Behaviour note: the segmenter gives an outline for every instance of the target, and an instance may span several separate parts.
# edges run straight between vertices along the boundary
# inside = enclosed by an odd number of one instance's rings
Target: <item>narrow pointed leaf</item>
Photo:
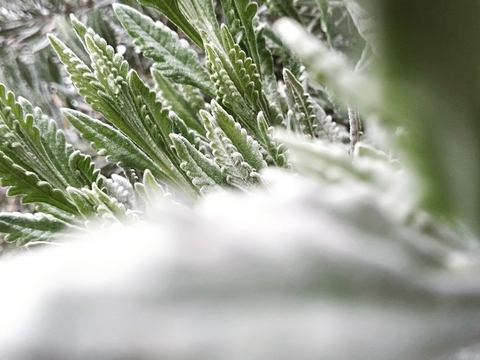
[[[201,134],[205,134],[205,130],[198,114],[199,109],[194,108],[194,104],[191,104],[177,86],[176,86],[159,71],[152,67],[152,74],[160,92],[160,96],[162,103],[165,108],[169,108],[179,116],[191,129],[195,130]]]
[[[264,160],[260,150],[260,145],[249,135],[248,135],[246,130],[242,128],[240,124],[233,119],[217,102],[212,101],[212,109],[216,122],[233,144],[243,156],[246,162],[252,166],[257,171],[259,171],[266,166],[266,162]]]
[[[203,47],[203,42],[201,37],[199,33],[185,17],[180,10],[178,0],[137,0],[143,5],[153,7],[160,11],[162,13],[172,22],[182,30],[184,34],[188,36],[191,40],[201,48]]]
[[[159,71],[162,75],[176,83],[187,84],[197,87],[210,96],[214,96],[214,88],[207,71],[200,63],[197,53],[191,49],[185,41],[179,39],[178,35],[166,26],[159,22],[155,22],[150,18],[127,6],[118,4],[113,7],[118,18],[127,32],[134,40],[135,45],[137,45],[146,57],[151,58],[154,62],[153,68]]]
[[[287,160],[286,147],[282,143],[278,143],[273,135],[274,129],[273,127],[269,127],[267,122],[262,112],[260,112],[257,118],[258,127],[262,139],[262,143],[265,144],[270,159],[267,159],[267,163],[277,166],[281,167],[290,168],[291,166]]]
[[[136,192],[143,202],[149,207],[154,207],[158,205],[157,201],[160,199],[165,203],[172,205],[172,197],[170,193],[165,191],[162,186],[158,184],[150,170],[146,169],[143,175],[143,183],[135,183],[134,186]]]
[[[33,203],[40,202],[48,204],[72,214],[78,214],[76,207],[68,200],[63,192],[54,188],[47,182],[40,179],[35,173],[26,170],[16,164],[2,152],[0,152],[0,178],[2,186],[9,186],[7,193],[8,196],[14,196],[18,195],[22,196],[22,203]]]
[[[51,215],[42,213],[31,214],[15,213],[8,213],[2,212],[0,215],[0,233],[6,233],[5,241],[10,242],[16,242],[18,246],[22,246],[31,242],[41,242],[48,241],[50,242],[61,236],[66,230],[77,230],[79,229]]]
[[[98,151],[100,155],[105,155],[109,161],[119,164],[118,166],[135,168],[141,171],[145,171],[145,169],[152,169],[154,176],[161,180],[170,183],[173,179],[167,174],[146,154],[126,136],[111,126],[77,111],[69,109],[63,109],[62,112],[77,130],[79,130],[83,137],[91,143],[92,147]]]
[[[288,69],[285,69],[283,73],[288,103],[290,109],[294,115],[295,119],[301,127],[301,131],[312,138],[315,138],[316,128],[318,127],[317,120],[314,110],[313,103],[309,94],[304,89],[302,85]]]
[[[227,185],[226,177],[221,171],[217,164],[198,151],[184,138],[181,135],[171,134],[174,144],[179,156],[183,161],[181,165],[182,168],[187,174],[192,181],[192,184],[203,194],[207,193]]]
[[[207,138],[211,141],[210,145],[214,156],[214,162],[218,165],[225,176],[228,184],[244,191],[247,191],[257,186],[260,181],[260,176],[251,165],[244,160],[243,156],[233,144],[231,140],[218,125],[214,117],[202,110],[201,112],[207,131]]]

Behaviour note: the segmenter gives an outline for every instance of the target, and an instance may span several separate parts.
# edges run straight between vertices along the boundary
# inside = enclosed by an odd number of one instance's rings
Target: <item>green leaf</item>
[[[5,88],[0,83],[0,131],[3,135],[0,144],[0,150],[15,163],[27,171],[34,172],[43,181],[47,182],[59,190],[65,190],[67,186],[89,186],[94,182],[98,181],[99,170],[96,170],[90,158],[75,150],[71,145],[67,144],[64,132],[58,129],[55,121],[44,115],[39,108],[34,108],[26,99],[20,98],[16,101],[13,93],[6,93]]]
[[[127,224],[133,221],[138,221],[139,219],[135,213],[126,209],[125,205],[121,203],[114,197],[108,195],[97,186],[94,183],[93,189],[84,188],[80,189],[74,188],[68,188],[67,190],[70,197],[75,203],[83,217],[88,220],[93,220],[95,217],[101,219],[103,223],[118,223]]]
[[[48,38],[52,47],[55,51],[60,60],[65,66],[66,71],[70,76],[70,78],[77,89],[86,102],[91,105],[94,110],[105,112],[105,105],[101,94],[105,93],[103,86],[99,83],[90,67],[85,64],[82,60],[59,39],[53,35],[48,34]]]
[[[264,91],[269,103],[274,107],[275,107],[278,114],[277,116],[281,114],[281,102],[278,90],[277,79],[275,73],[275,67],[272,53],[268,47],[265,35],[265,26],[262,26],[256,33],[258,50],[260,58],[260,62],[259,66],[261,70],[262,77],[261,78]],[[277,123],[281,123],[283,120],[280,116]]]
[[[314,107],[310,96],[304,89],[302,85],[288,69],[284,69],[283,75],[284,79],[287,98],[289,108],[292,115],[290,118],[296,124],[289,124],[288,128],[294,130],[295,128],[299,128],[299,132],[307,135],[313,139],[316,133],[316,128],[318,127],[317,118],[314,112]]]
[[[79,187],[91,187],[94,182],[101,186],[103,180],[90,157],[82,154],[67,143],[64,132],[58,129],[56,123],[44,115],[39,108],[35,108],[26,100],[21,98],[17,101],[12,93],[7,93],[3,85],[0,85],[0,130],[2,137],[0,144],[1,156],[0,163],[0,177],[4,186],[11,186],[8,192],[9,195],[23,195],[22,202],[26,203],[35,202],[45,203],[71,214],[77,214],[78,212],[74,205],[68,199],[66,188],[70,186]]]
[[[283,66],[288,69],[299,79],[303,78],[304,72],[304,66],[297,57],[293,53],[284,43],[280,38],[268,24],[263,24],[263,25],[259,32],[258,36],[264,39],[265,45],[266,43],[265,49],[267,49],[276,57],[282,60]],[[259,41],[260,51],[262,51],[262,46],[260,40],[256,40]]]
[[[157,100],[157,95],[141,80],[136,72],[128,69],[128,64],[121,55],[115,53],[114,49],[95,33],[73,18],[74,27],[80,37],[84,36],[83,40],[92,62],[94,71],[93,78],[87,84],[94,84],[97,89],[94,104],[96,105],[95,109],[99,111],[126,137],[151,159],[155,165],[147,164],[151,170],[161,169],[156,175],[161,175],[159,178],[176,187],[191,197],[197,196],[196,192],[185,173],[180,168],[180,160],[172,148],[173,144],[169,136],[173,130],[173,126],[168,116],[168,110],[163,108],[161,102]],[[82,79],[78,78],[75,65],[79,60],[71,61],[73,57],[70,51],[60,44],[60,54],[64,55],[61,59],[66,61],[67,67],[73,67],[72,72],[76,74],[71,80],[82,83]],[[102,140],[106,150],[111,151],[112,147],[109,143]],[[90,135],[92,142],[95,135],[91,128]],[[104,131],[113,132],[109,129],[102,127]],[[92,76],[91,72],[87,75]]]
[[[272,13],[280,17],[290,17],[294,19],[299,22],[301,22],[300,16],[294,4],[294,0],[265,0],[265,3]]]
[[[187,42],[179,39],[178,35],[166,26],[159,22],[155,22],[150,18],[127,6],[116,4],[114,6],[116,15],[129,35],[134,39],[134,44],[138,46],[145,56],[152,59],[155,62],[153,68],[175,83],[188,84],[199,88],[211,97],[215,96],[214,88],[207,71],[200,63],[197,53],[190,48]]]
[[[72,124],[82,135],[82,137],[89,141],[94,149],[96,149],[100,155],[105,155],[109,161],[117,163],[120,167],[135,168],[141,171],[145,171],[147,169],[151,169],[155,177],[167,183],[173,183],[174,179],[167,173],[132,141],[132,140],[111,126],[77,111],[68,109],[63,109],[62,111],[66,117]]]
[[[138,110],[138,115],[135,119],[138,124],[135,130],[140,133],[144,140],[142,148],[162,169],[167,174],[174,180],[168,184],[183,190],[188,195],[194,197],[197,195],[185,173],[180,169],[180,160],[173,148],[173,143],[169,135],[173,132],[173,124],[169,116],[169,111],[162,108],[161,102],[158,101],[155,92],[151,91],[139,77],[135,72],[131,72],[129,78],[129,88],[132,94],[132,98],[137,100],[135,106]]]
[[[199,31],[205,43],[206,38],[207,40],[219,44],[220,34],[219,27],[217,19],[212,0],[181,0],[179,3],[179,7],[181,11],[192,25]]]
[[[181,164],[182,169],[183,169],[192,181],[192,184],[199,190],[201,194],[206,194],[214,190],[218,190],[227,185],[226,177],[221,171],[218,165],[193,147],[183,136],[175,134],[171,134],[176,149],[179,156],[183,161]]]
[[[209,44],[206,44],[205,48],[207,59],[207,65],[209,69],[216,88],[217,94],[216,99],[222,104],[238,116],[243,125],[253,133],[255,133],[255,125],[253,121],[256,114],[248,100],[243,95],[244,91],[243,87],[245,85],[238,81],[237,76],[233,73],[233,68],[227,59],[222,60],[221,53]],[[253,93],[255,90],[250,85],[249,94],[251,96],[258,96],[258,92]],[[237,80],[236,84],[233,79]],[[240,89],[236,86],[239,84]]]
[[[143,5],[153,7],[157,9],[162,13],[173,23],[181,29],[185,35],[186,35],[197,45],[201,48],[203,48],[203,42],[201,36],[189,20],[187,20],[180,10],[178,0],[139,0],[137,1]]]
[[[269,157],[266,159],[268,164],[274,165],[280,167],[291,168],[287,158],[286,148],[283,144],[278,142],[273,135],[274,131],[273,127],[269,126],[262,112],[258,114],[257,120],[259,131],[263,144],[265,144]]]
[[[169,111],[163,108],[162,104],[157,98],[157,94],[146,85],[136,72],[131,71],[128,77],[128,96],[125,98],[130,102],[129,106],[130,114],[114,124],[122,130],[126,135],[130,137],[147,153],[158,162],[165,164],[169,163],[170,159],[168,158],[171,142],[169,135],[172,131],[173,126],[168,116]]]
[[[227,113],[214,99],[212,102],[212,111],[215,121],[243,157],[250,166],[258,172],[263,168],[267,166],[264,160],[261,152],[259,143],[249,135],[248,135],[246,130]]]
[[[0,174],[2,186],[9,186],[7,193],[8,196],[14,196],[18,195],[22,196],[22,203],[33,203],[40,202],[48,204],[72,214],[78,214],[76,207],[70,202],[62,191],[53,187],[50,183],[43,181],[33,172],[26,170],[17,164],[2,152],[0,152]]]
[[[134,186],[136,192],[141,199],[147,206],[149,208],[153,208],[159,205],[157,202],[160,199],[165,203],[172,205],[172,198],[171,194],[167,192],[156,182],[155,178],[149,169],[146,169],[143,175],[143,183],[135,183]]]
[[[319,10],[320,10],[321,26],[322,30],[326,36],[328,44],[332,47],[333,47],[333,45],[330,26],[331,28],[331,15],[329,11],[329,0],[316,0],[317,5]],[[298,21],[300,20],[296,19],[294,20]]]
[[[170,109],[188,125],[188,127],[196,131],[200,134],[205,134],[205,128],[204,128],[198,113],[200,109],[195,108],[193,103],[188,101],[183,92],[174,84],[168,79],[163,76],[162,73],[154,68],[152,68],[151,72],[158,87],[160,99],[164,108]]]
[[[232,9],[236,15],[235,17],[240,21],[242,30],[245,35],[242,37],[246,44],[249,56],[252,58],[258,69],[261,69],[261,63],[255,31],[253,25],[255,21],[258,8],[257,4],[248,0],[222,0],[225,9]]]
[[[30,214],[28,213],[25,214],[16,212],[12,213],[0,212],[0,233],[6,233],[5,241],[10,242],[16,242],[18,246],[22,246],[32,242],[50,242],[64,235],[65,231],[74,229],[78,231],[79,229],[51,215],[43,213]]]
[[[207,130],[207,137],[211,141],[210,145],[212,149],[215,163],[219,166],[222,172],[226,177],[227,183],[245,191],[259,185],[262,181],[258,171],[266,165],[257,142],[247,135],[246,131],[237,123],[233,119],[226,111],[222,109],[218,103],[212,101],[213,116],[202,110],[201,115],[204,120],[205,126]],[[244,153],[248,160],[244,158]],[[219,125],[222,124],[223,128]]]
[[[169,117],[174,127],[174,133],[182,135],[192,145],[198,150],[204,154],[210,151],[207,137],[201,136],[196,132],[190,129],[180,117],[174,112],[170,112]]]
[[[232,113],[236,115],[238,119],[250,132],[258,137],[258,130],[256,124],[256,117],[259,111],[263,111],[269,123],[278,125],[282,123],[283,117],[274,106],[270,104],[262,90],[262,83],[255,64],[235,42],[226,26],[222,26],[222,49],[212,43],[205,44],[205,48],[207,57],[207,67],[208,67],[217,90],[217,100]],[[224,49],[229,49],[226,53]]]
[[[324,110],[316,103],[312,99],[310,95],[305,90],[300,82],[288,69],[284,69],[283,73],[289,110],[287,124],[287,129],[308,135],[310,139],[316,138],[325,139],[330,141],[344,144],[350,142],[349,134],[343,126],[339,125],[332,121],[331,116],[327,116]]]
[[[277,90],[277,80],[275,76],[273,60],[271,53],[267,47],[263,33],[264,24],[259,25],[259,20],[257,14],[258,7],[256,3],[248,0],[221,0],[226,13],[228,21],[228,29],[235,38],[236,43],[246,52],[247,56],[251,58],[256,66],[262,85],[262,89],[267,99],[269,104],[277,110],[278,114],[271,114],[277,118],[270,119],[270,110],[263,108],[262,110],[268,114],[269,119],[272,123],[281,124],[280,110],[280,102]],[[234,42],[224,42],[224,49],[226,53],[230,52]],[[223,33],[221,37],[226,37]]]
[[[210,141],[215,163],[220,167],[222,173],[225,177],[228,184],[244,191],[247,191],[257,186],[259,180],[259,176],[249,164],[244,161],[243,157],[222,130],[218,126],[212,116],[205,111],[201,111],[201,114],[204,119],[205,125],[207,129],[207,136]]]
[[[95,77],[102,85],[107,94],[113,97],[124,91],[126,83],[126,78],[128,74],[129,66],[120,54],[115,54],[114,50],[111,46],[107,45],[106,41],[95,34],[93,35],[87,33],[85,40],[86,48],[92,61],[92,66],[95,72]]]
[[[258,115],[258,111],[263,111],[267,119],[271,125],[281,125],[283,118],[277,107],[278,97],[273,97],[274,102],[272,105],[264,92],[262,80],[267,81],[266,89],[271,92],[273,86],[270,78],[264,76],[260,73],[259,68],[252,59],[235,42],[230,32],[226,26],[222,25],[221,29],[222,41],[225,53],[225,56],[221,56],[221,52],[217,52],[221,59],[224,67],[226,71],[242,96],[243,96]]]

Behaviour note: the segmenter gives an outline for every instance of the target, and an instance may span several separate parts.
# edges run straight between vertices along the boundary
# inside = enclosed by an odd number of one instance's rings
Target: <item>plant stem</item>
[[[356,110],[350,107],[348,107],[348,114],[350,130],[350,146],[351,144],[350,152],[353,157],[353,155],[356,143],[360,140],[360,135],[361,125],[360,120],[358,114]]]

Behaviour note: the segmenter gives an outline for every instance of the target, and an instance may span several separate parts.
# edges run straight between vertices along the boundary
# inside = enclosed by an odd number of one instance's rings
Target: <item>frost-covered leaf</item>
[[[272,13],[280,17],[288,16],[294,19],[299,22],[301,21],[300,16],[296,8],[293,0],[265,0],[264,2]]]
[[[362,142],[356,143],[354,154],[354,158],[366,158],[381,161],[399,166],[400,162],[381,150],[376,148],[371,145]]]
[[[182,0],[178,2],[181,11],[192,25],[198,30],[202,37],[204,45],[206,40],[215,42],[218,42],[220,38],[220,30],[212,0]]]
[[[327,41],[331,47],[333,45],[332,41],[332,37],[330,32],[331,30],[330,28],[332,24],[331,23],[331,15],[329,9],[329,0],[316,0],[317,5],[320,12],[321,22],[321,27],[327,38]],[[294,20],[298,21],[298,18]]]
[[[258,40],[261,44],[265,43],[266,47],[273,55],[282,60],[284,67],[288,69],[299,79],[304,77],[304,67],[300,61],[290,48],[286,45],[269,24],[263,24],[263,25],[259,32],[259,36],[263,40]],[[261,48],[260,51],[264,51]]]
[[[262,181],[257,169],[245,160],[244,156],[234,144],[231,137],[235,138],[235,141],[242,149],[249,158],[250,162],[257,164],[261,169],[266,165],[258,147],[258,143],[249,141],[249,137],[241,127],[217,104],[213,102],[215,109],[215,117],[204,111],[201,112],[207,131],[207,137],[211,141],[210,145],[212,149],[214,160],[217,163],[229,184],[240,189],[245,190],[255,187]],[[219,118],[226,130],[231,135],[226,134],[217,121]]]
[[[270,104],[265,94],[262,89],[262,82],[256,66],[252,59],[235,43],[226,25],[221,27],[222,41],[222,47],[220,48],[213,43],[207,43],[205,47],[207,59],[207,64],[217,91],[217,100],[224,106],[237,116],[239,121],[250,131],[254,134],[258,133],[256,126],[256,117],[259,111],[263,111],[267,120],[270,125],[279,125],[283,121],[283,117],[275,106]]]
[[[216,99],[238,116],[241,118],[243,125],[251,131],[255,130],[253,119],[255,115],[255,112],[248,100],[243,97],[244,90],[241,88],[250,82],[248,81],[243,84],[238,82],[235,75],[232,75],[233,69],[227,58],[222,62],[221,52],[217,50],[208,43],[205,47],[207,59],[207,64],[216,88],[217,95]],[[252,87],[253,83],[251,83],[249,91],[249,96],[258,96],[258,91]]]
[[[12,93],[7,93],[4,86],[0,84],[0,130],[2,137],[0,144],[1,157],[0,174],[3,186],[10,186],[9,195],[23,195],[23,203],[34,202],[43,202],[73,214],[77,213],[75,207],[68,199],[66,188],[70,186],[77,187],[91,187],[94,182],[101,186],[103,180],[90,157],[80,153],[67,143],[64,132],[58,129],[55,121],[44,115],[39,108],[35,108],[26,100],[21,98],[17,101]]]
[[[137,215],[126,207],[114,197],[110,196],[95,185],[91,189],[85,188],[80,189],[74,188],[68,188],[67,190],[70,197],[75,203],[81,214],[84,218],[90,221],[96,218],[104,223],[118,223],[127,224],[133,221],[138,221],[139,219]]]
[[[173,125],[174,130],[173,133],[181,135],[192,145],[201,152],[205,154],[210,151],[208,140],[205,135],[201,135],[187,126],[183,120],[174,112],[170,112],[169,117]],[[203,120],[202,125],[203,127]]]
[[[157,200],[162,199],[165,203],[172,204],[172,197],[170,193],[165,191],[161,185],[157,183],[151,171],[147,169],[143,175],[143,182],[135,182],[134,187],[135,191],[138,196],[148,207],[153,208],[157,204]]]
[[[325,183],[346,183],[355,182],[369,184],[374,184],[378,181],[381,182],[381,178],[376,178],[374,173],[360,166],[357,166],[352,162],[347,150],[339,144],[329,144],[308,142],[291,136],[279,135],[289,150],[289,159],[295,169],[301,173],[312,176]]]
[[[79,228],[72,226],[68,223],[61,220],[49,214],[41,213],[36,213],[34,214],[13,212],[15,213],[0,212],[0,232],[7,234],[4,241],[11,242],[16,242],[18,246],[22,246],[32,242],[50,242],[64,235],[67,230],[74,230],[79,231]]]
[[[7,93],[4,87],[0,83],[0,131],[3,136],[0,145],[0,149],[19,166],[38,175],[40,179],[47,182],[57,189],[63,190],[68,186],[89,186],[94,182],[99,181],[99,170],[96,170],[90,158],[75,150],[72,145],[66,142],[65,133],[57,128],[55,121],[45,116],[39,108],[34,108],[26,99],[20,98],[17,101],[12,93]]]
[[[219,166],[196,149],[183,137],[181,135],[171,134],[176,149],[179,156],[183,161],[181,164],[182,169],[184,170],[191,180],[193,185],[197,188],[201,194],[205,194],[214,190],[218,190],[227,185],[226,177],[222,172]]]
[[[188,125],[191,129],[196,131],[201,134],[205,134],[205,130],[201,121],[199,114],[199,110],[203,109],[204,106],[200,108],[197,108],[195,102],[191,99],[187,99],[184,93],[179,89],[178,85],[168,79],[159,71],[152,67],[152,74],[158,88],[160,100],[165,108],[169,108]],[[203,99],[202,104],[203,106]]]
[[[0,169],[1,185],[9,187],[7,194],[9,196],[22,196],[22,203],[35,203],[39,202],[48,204],[72,214],[79,213],[73,203],[69,201],[64,192],[55,188],[47,182],[40,179],[34,172],[28,171],[16,164],[8,157],[4,153],[0,152]]]
[[[247,56],[251,58],[256,65],[259,73],[265,94],[271,105],[280,108],[277,90],[277,81],[274,72],[273,56],[267,46],[263,35],[263,31],[265,24],[260,21],[257,15],[258,6],[255,2],[240,0],[222,0],[221,2],[226,16],[228,28],[235,41],[242,49],[246,51]],[[226,47],[225,51],[230,51]]]
[[[261,152],[259,143],[249,135],[246,130],[227,113],[216,101],[212,101],[212,110],[215,120],[219,127],[231,141],[232,143],[242,155],[246,162],[254,169],[258,172],[263,168],[267,166],[266,165]]]
[[[187,20],[180,10],[178,0],[159,1],[157,0],[137,0],[142,4],[146,6],[150,6],[156,8],[162,13],[171,21],[183,31],[190,39],[200,47],[202,47],[203,43],[200,35],[197,30],[188,19]]]
[[[125,29],[145,56],[152,59],[155,62],[152,68],[160,72],[161,74],[175,83],[188,84],[199,88],[212,97],[214,96],[214,88],[207,71],[200,63],[197,53],[190,48],[188,43],[184,40],[179,39],[178,35],[166,26],[159,22],[155,22],[150,18],[131,8],[124,5],[116,4],[114,8],[117,16]]]
[[[278,113],[281,114],[281,102],[277,84],[277,79],[275,73],[275,65],[272,53],[267,44],[267,40],[265,36],[265,26],[261,26],[256,33],[256,39],[260,60],[259,68],[261,69],[261,78],[264,92],[270,104],[275,107]]]
[[[54,359],[60,353],[70,360],[118,358],[119,349],[135,358],[181,360],[187,353],[198,359],[200,338],[202,359],[229,359],[234,354],[241,359],[299,359],[438,360],[467,344],[477,342],[480,334],[478,263],[468,257],[477,255],[477,250],[462,252],[432,243],[433,239],[395,223],[386,211],[368,202],[363,194],[346,187],[332,197],[328,189],[300,176],[290,176],[281,171],[269,192],[257,191],[246,196],[235,194],[214,194],[194,210],[178,213],[165,207],[154,213],[149,223],[132,228],[122,226],[87,235],[82,243],[48,248],[35,254],[1,262],[0,281],[2,292],[0,352],[13,359],[37,358],[40,347],[46,359]],[[77,344],[79,336],[86,336],[89,348]],[[182,326],[180,344],[177,328],[180,318]],[[109,329],[109,342],[105,341],[105,328]],[[59,326],[74,331],[58,331]],[[461,357],[444,359],[465,359],[466,351]]]
[[[287,125],[287,129],[298,129],[298,133],[304,133],[314,139],[318,127],[316,115],[314,111],[314,106],[310,96],[305,90],[302,85],[288,69],[285,69],[283,73],[286,90],[287,98],[291,116],[289,118],[293,123]]]
[[[155,175],[190,196],[195,197],[196,193],[188,178],[180,168],[180,161],[172,148],[173,144],[169,136],[173,130],[173,126],[168,116],[169,110],[163,108],[162,104],[157,98],[157,94],[147,86],[134,70],[129,70],[129,65],[120,54],[116,54],[113,48],[107,44],[105,40],[100,37],[73,17],[72,24],[85,47],[91,59],[94,71],[89,73],[90,80],[98,89],[93,105],[97,105],[95,109],[101,112],[111,124],[121,132],[116,134],[117,139],[120,133],[136,146],[154,163],[144,167],[155,171]],[[116,150],[114,145],[104,136],[102,141],[105,146],[103,155],[109,155],[107,151]],[[72,56],[60,56],[62,61],[66,61],[67,69],[72,66],[75,74],[77,61],[71,61]],[[64,55],[72,53],[65,46],[55,41],[60,49],[59,53]],[[82,83],[82,79],[72,75],[72,81]],[[89,130],[92,141],[95,136],[93,127]],[[111,129],[103,126],[103,130],[112,133]],[[102,126],[95,122],[94,126]],[[129,156],[134,161],[135,156]],[[161,169],[161,174],[156,169]]]
[[[55,36],[49,33],[48,38],[52,47],[63,64],[73,83],[86,102],[92,106],[92,108],[98,111],[107,112],[102,96],[104,92],[103,88],[96,78],[91,68],[59,39]]]
[[[243,34],[242,38],[247,47],[249,56],[252,58],[258,69],[261,69],[261,63],[258,44],[257,43],[257,39],[254,28],[254,22],[258,21],[256,17],[258,7],[257,3],[247,0],[224,0],[222,1],[224,8],[233,10],[235,15],[234,17],[239,20]]]
[[[265,144],[265,148],[269,156],[268,156],[266,160],[269,165],[274,165],[276,166],[289,168],[291,166],[288,161],[287,150],[285,146],[274,137],[274,127],[269,126],[262,112],[258,114],[257,120],[259,132],[262,140],[261,139],[262,144]]]
[[[111,178],[106,180],[104,184],[110,197],[114,197],[120,203],[124,205],[127,209],[132,210],[136,209],[136,198],[133,186],[132,185],[129,180],[123,177],[116,174],[112,174]]]
[[[74,110],[66,109],[62,110],[67,119],[79,130],[83,137],[91,143],[92,147],[98,151],[100,155],[106,156],[109,161],[114,162],[123,167],[134,168],[143,171],[150,168],[156,178],[171,184],[175,180],[167,173],[130,139],[115,128],[107,124]]]

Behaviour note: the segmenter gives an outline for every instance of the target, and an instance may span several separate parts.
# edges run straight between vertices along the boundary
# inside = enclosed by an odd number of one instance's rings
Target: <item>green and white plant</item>
[[[382,52],[365,0],[325,1],[265,0],[259,4],[249,0],[140,0],[141,4],[158,9],[169,21],[156,21],[133,7],[115,3],[113,11],[135,45],[151,63],[150,76],[141,75],[103,38],[72,15],[71,26],[87,53],[88,59],[53,35],[47,37],[77,90],[94,112],[62,109],[62,115],[98,153],[118,168],[112,176],[70,143],[58,123],[22,97],[16,97],[0,84],[0,177],[10,196],[20,196],[24,204],[35,204],[34,214],[0,212],[0,231],[7,234],[6,239],[19,245],[62,242],[70,246],[50,247],[5,263],[0,272],[0,284],[8,289],[0,315],[6,326],[0,329],[0,350],[14,358],[28,358],[42,350],[47,358],[117,357],[123,349],[128,357],[161,358],[231,358],[238,353],[243,358],[410,359],[460,359],[463,347],[479,339],[478,242],[476,179],[475,141],[469,135],[461,145],[456,137],[444,135],[452,126],[436,101],[421,103],[404,88],[404,83],[375,72],[375,67],[393,60]],[[475,129],[474,121],[464,115],[461,129]],[[171,329],[184,319],[181,340]],[[74,323],[78,332],[64,332],[58,337],[57,328],[69,328]],[[82,308],[89,316],[78,316],[78,299],[83,299]],[[78,347],[78,333],[86,341],[87,347]],[[103,326],[108,326],[111,341],[105,341]],[[138,328],[150,336],[139,341]],[[404,139],[419,142],[410,147]],[[447,148],[453,151],[442,160]],[[27,261],[37,270],[33,275]]]
[[[173,193],[174,197],[194,202],[211,192],[220,189],[238,189],[244,191],[265,186],[260,170],[270,166],[292,169],[285,144],[273,133],[275,127],[295,135],[299,141],[321,141],[342,144],[348,142],[348,131],[326,114],[321,105],[330,101],[324,89],[310,88],[299,61],[282,42],[258,13],[258,5],[248,1],[221,1],[226,23],[219,23],[213,2],[182,1],[170,4],[153,2],[143,4],[158,7],[188,38],[181,38],[167,26],[126,5],[114,4],[114,10],[117,18],[143,54],[152,60],[151,79],[142,79],[111,46],[91,29],[72,16],[72,26],[90,59],[88,64],[54,35],[49,35],[50,42],[81,96],[101,117],[97,119],[73,109],[63,109],[62,113],[98,153],[132,176],[128,186],[118,177],[107,179],[94,164],[90,157],[73,148],[55,122],[23,98],[18,98],[0,86],[3,136],[1,145],[2,165],[2,186],[9,186],[8,195],[22,196],[22,202],[36,204],[35,215],[15,213],[2,213],[0,230],[8,234],[6,239],[22,245],[33,242],[51,241],[64,230],[84,228],[95,219],[110,223],[135,221],[141,219],[145,208],[141,195],[148,193],[139,177],[152,185],[152,177],[166,186],[165,191]],[[283,65],[274,65],[274,57],[281,56]]]

